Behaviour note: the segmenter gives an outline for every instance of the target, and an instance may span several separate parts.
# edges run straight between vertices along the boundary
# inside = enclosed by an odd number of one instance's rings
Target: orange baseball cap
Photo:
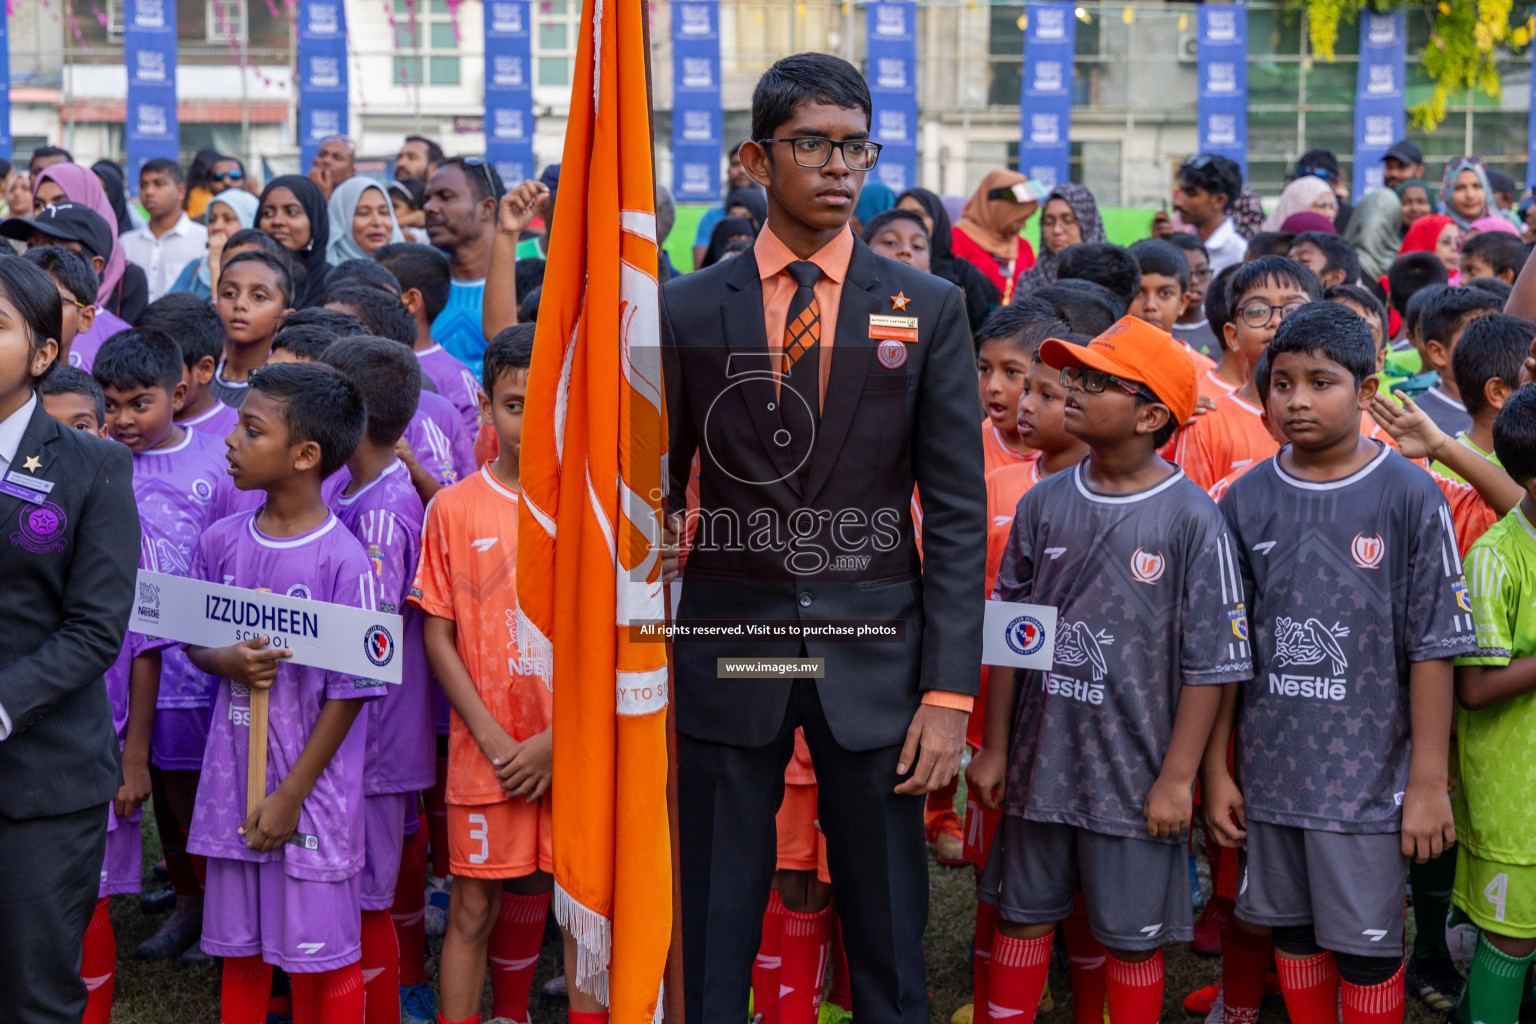
[[[1197,374],[1194,362],[1183,345],[1169,334],[1139,318],[1127,316],[1084,346],[1053,338],[1042,342],[1038,356],[1046,365],[1056,369],[1073,366],[1099,370],[1125,380],[1143,384],[1171,411],[1174,425],[1184,424],[1193,414],[1198,402]]]

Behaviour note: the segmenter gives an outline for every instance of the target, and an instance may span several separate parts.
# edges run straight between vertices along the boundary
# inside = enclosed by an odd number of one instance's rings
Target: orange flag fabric
[[[633,639],[630,624],[664,619],[659,555],[665,481],[666,426],[660,352],[656,237],[644,0],[584,0],[555,221],[543,289],[521,441],[517,635],[521,650],[547,673],[553,689],[553,845],[556,916],[578,941],[576,985],[607,1003],[613,1024],[648,1024],[656,1018],[671,933],[672,883],[666,784],[668,682],[665,645]]]

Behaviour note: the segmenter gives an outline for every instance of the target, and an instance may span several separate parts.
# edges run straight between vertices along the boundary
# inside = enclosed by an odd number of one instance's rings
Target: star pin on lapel
[[[25,459],[23,464],[23,468],[30,472],[34,472],[40,469],[40,457],[36,455],[32,455]]]
[[[894,310],[905,311],[910,301],[904,294],[904,292],[898,292],[898,294],[891,297]]]

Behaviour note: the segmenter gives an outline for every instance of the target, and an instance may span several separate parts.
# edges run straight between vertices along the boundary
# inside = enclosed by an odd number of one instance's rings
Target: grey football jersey
[[[1232,539],[1214,502],[1180,470],[1153,488],[1131,495],[1104,495],[1089,490],[1080,466],[1034,485],[1019,504],[994,591],[994,599],[1056,606],[1059,612],[1053,670],[1022,672],[1009,758],[1005,811],[1013,816],[1071,825],[1107,834],[1148,839],[1143,804],[1165,758],[1182,685],[1230,683],[1252,675],[1240,581]]]
[[[1410,662],[1448,658],[1475,650],[1475,634],[1449,507],[1430,475],[1386,446],[1368,465],[1345,479],[1322,483],[1298,479],[1280,468],[1277,456],[1234,481],[1220,503],[1239,549],[1254,646],[1255,676],[1245,685],[1236,742],[1239,771],[1249,817],[1262,822],[1338,832],[1388,832],[1400,829],[1400,805],[1409,770],[1410,738],[1408,675]]]

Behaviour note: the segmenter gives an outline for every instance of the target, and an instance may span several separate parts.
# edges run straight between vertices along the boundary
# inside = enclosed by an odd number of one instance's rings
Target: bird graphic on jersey
[[[1059,627],[1054,652],[1054,662],[1074,668],[1091,663],[1095,682],[1102,680],[1107,673],[1107,666],[1102,647],[1114,644],[1114,636],[1102,631],[1095,633],[1084,622],[1067,622]]]
[[[1275,659],[1277,666],[1320,664],[1326,656],[1331,662],[1333,675],[1341,675],[1348,667],[1348,660],[1337,639],[1349,636],[1349,629],[1337,623],[1330,629],[1315,618],[1309,618],[1302,624],[1288,617],[1278,617],[1275,624]]]
[[[184,576],[190,573],[190,564],[188,560],[178,547],[165,538],[155,538],[154,543],[157,564],[163,572],[180,576]]]

